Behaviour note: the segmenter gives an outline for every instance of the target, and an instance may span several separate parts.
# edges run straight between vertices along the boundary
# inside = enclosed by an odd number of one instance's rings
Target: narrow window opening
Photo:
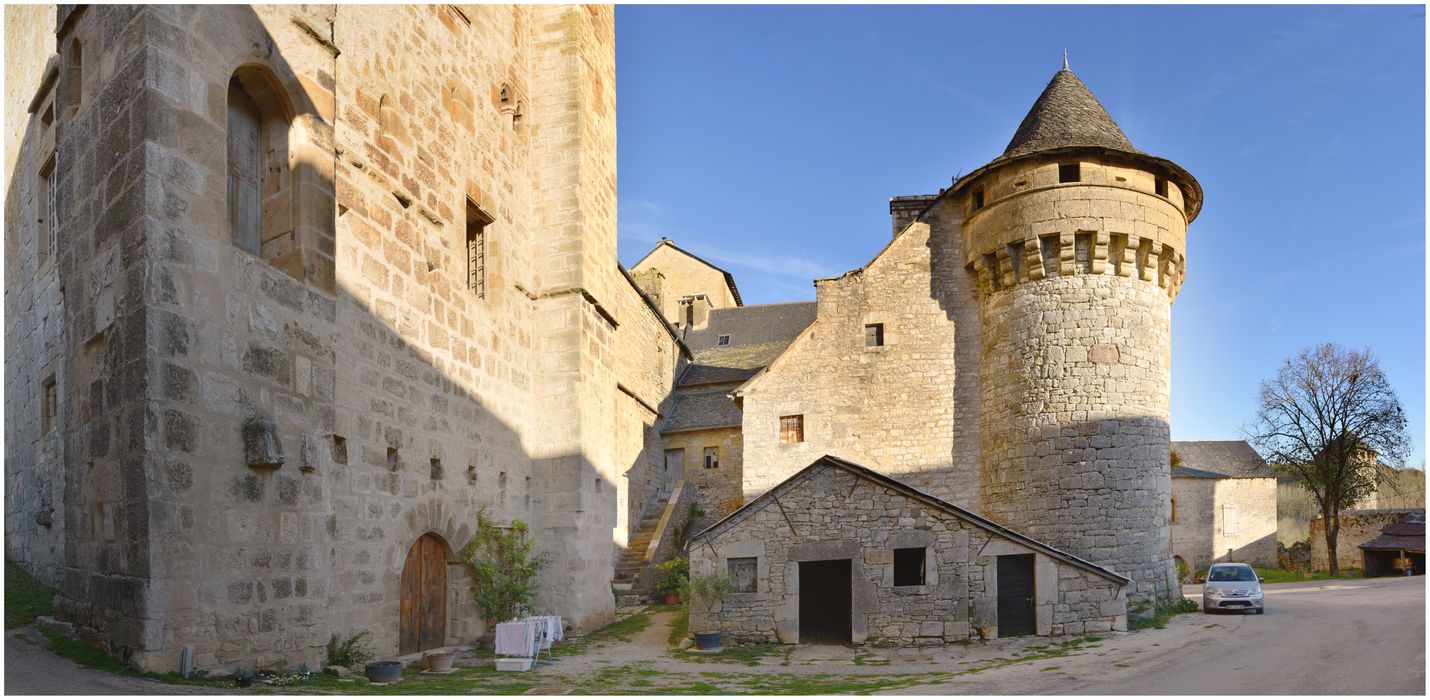
[[[41,420],[41,436],[46,435],[56,424],[58,411],[57,404],[57,384],[55,375],[51,375],[42,381]]]
[[[1164,197],[1168,197],[1168,188],[1166,179],[1159,177],[1155,179],[1154,189],[1157,195]]]
[[[984,205],[984,191],[981,189],[975,189],[972,194],[972,209],[975,211],[980,210]]]
[[[730,345],[731,339],[731,335],[719,335],[717,338],[717,346],[726,346]]]
[[[799,443],[804,441],[803,419],[803,415],[780,416],[780,442],[788,444],[793,443]]]
[[[1176,503],[1175,499],[1171,499],[1171,522],[1175,523],[1177,518],[1177,510]]]
[[[757,593],[757,558],[750,557],[727,559],[727,573],[730,583],[729,591],[735,593]]]
[[[432,457],[430,460],[430,478],[433,480],[440,480],[444,478],[444,473],[440,458]]]
[[[386,466],[389,471],[394,472],[399,470],[401,466],[400,458],[397,449],[389,447],[386,452]]]
[[[332,458],[334,463],[344,465],[348,464],[348,450],[345,437],[334,435],[332,437]]]
[[[39,172],[38,192],[36,193],[39,258],[42,264],[57,253],[58,224],[56,215],[57,207],[56,195],[57,179],[56,164],[57,154],[52,154]]]
[[[884,325],[881,323],[866,324],[864,328],[864,339],[866,347],[880,347],[884,346]]]
[[[261,253],[261,205],[260,186],[262,175],[261,113],[257,104],[244,89],[238,77],[230,79],[228,90],[228,148],[227,152],[228,212],[231,240],[239,248],[256,255]]]
[[[926,579],[925,571],[926,567],[926,549],[922,547],[914,548],[899,548],[894,550],[894,586],[912,586],[925,585]]]
[[[498,503],[500,507],[505,507],[507,498],[507,489],[508,477],[507,472],[503,471],[499,473],[498,480]]]
[[[531,479],[529,476],[524,478],[524,509],[530,510],[532,503],[532,496]]]
[[[72,42],[66,67],[66,95],[71,114],[81,106],[83,97],[82,47],[80,41],[77,39]]]
[[[494,219],[478,207],[475,202],[468,198],[466,204],[465,242],[467,262],[467,287],[478,299],[485,298],[485,246],[486,228]]]
[[[467,482],[471,485],[476,485],[478,478],[477,467],[474,465],[468,465],[466,473]]]
[[[703,449],[703,463],[705,469],[719,469],[719,452],[718,447],[707,447]]]
[[[1059,164],[1059,183],[1080,182],[1080,163]]]

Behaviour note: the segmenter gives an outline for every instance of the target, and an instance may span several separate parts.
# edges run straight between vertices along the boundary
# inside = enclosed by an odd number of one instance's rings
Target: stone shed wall
[[[977,393],[978,389],[977,318],[962,261],[962,239],[954,216],[940,216],[932,224],[914,223],[867,266],[838,278],[817,281],[817,320],[761,375],[743,390],[744,496],[749,501],[823,455],[830,454],[864,464],[963,507],[978,509]],[[781,443],[780,417],[803,415],[804,442]],[[865,325],[884,324],[884,347],[865,347]]]
[[[1379,537],[1383,528],[1401,519],[1416,509],[1375,509],[1371,510],[1350,510],[1341,512],[1337,546],[1337,559],[1340,568],[1361,568],[1363,563],[1362,554],[1359,545]],[[1319,515],[1310,523],[1311,557],[1311,569],[1318,571],[1329,570],[1329,558],[1325,541],[1325,517]]]
[[[1213,561],[1232,561],[1270,567],[1276,567],[1276,485],[1274,477],[1258,478],[1216,479],[1173,477],[1172,482],[1172,498],[1175,503],[1175,518],[1172,522],[1173,554],[1187,564],[1190,575],[1202,571]],[[1228,517],[1235,517],[1235,527],[1227,528]]]
[[[779,489],[777,498],[709,537],[698,538],[691,546],[691,575],[727,570],[730,557],[757,558],[757,593],[729,593],[712,614],[692,603],[691,630],[697,632],[718,628],[725,640],[740,643],[797,643],[799,639],[799,561],[852,559],[852,641],[883,641],[900,644],[936,644],[997,635],[997,555],[1032,553],[1030,549],[894,490],[839,469],[824,466]],[[1124,587],[1104,578],[1039,553],[1035,559],[1037,634],[1058,635],[1126,629]],[[927,548],[926,586],[893,587],[893,549],[920,546]]]
[[[705,514],[700,522],[708,524],[732,512],[744,503],[742,483],[743,448],[740,428],[734,427],[663,434],[664,450],[684,449],[684,480],[696,489],[698,502]],[[720,465],[712,470],[704,467],[703,450],[710,447],[718,448]]]

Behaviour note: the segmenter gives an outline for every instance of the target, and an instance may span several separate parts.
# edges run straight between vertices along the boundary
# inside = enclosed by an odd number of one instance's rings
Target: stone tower
[[[1138,151],[1080,79],[1066,67],[1057,72],[1020,125],[1004,154],[955,183],[952,193],[964,207],[964,261],[975,283],[982,328],[981,483],[983,509],[992,518],[1134,579],[1130,597],[1143,600],[1169,592],[1175,579],[1171,555],[1169,499],[1170,308],[1184,277],[1185,230],[1200,208],[1203,193],[1196,180],[1176,163]]]

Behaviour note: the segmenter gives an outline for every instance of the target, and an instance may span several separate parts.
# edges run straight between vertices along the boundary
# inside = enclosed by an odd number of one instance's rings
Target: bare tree
[[[1261,382],[1256,422],[1246,430],[1249,439],[1274,470],[1297,478],[1297,483],[1311,493],[1325,518],[1325,537],[1332,575],[1338,575],[1337,550],[1340,511],[1375,491],[1379,477],[1376,456],[1398,467],[1409,453],[1410,441],[1403,409],[1371,352],[1348,351],[1330,343],[1308,348],[1284,363],[1274,378]]]

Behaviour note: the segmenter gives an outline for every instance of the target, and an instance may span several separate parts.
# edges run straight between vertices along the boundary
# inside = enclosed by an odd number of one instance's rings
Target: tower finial
[[[1070,70],[1068,60],[1068,53],[1066,49],[1064,49],[1063,61],[1062,70]]]

